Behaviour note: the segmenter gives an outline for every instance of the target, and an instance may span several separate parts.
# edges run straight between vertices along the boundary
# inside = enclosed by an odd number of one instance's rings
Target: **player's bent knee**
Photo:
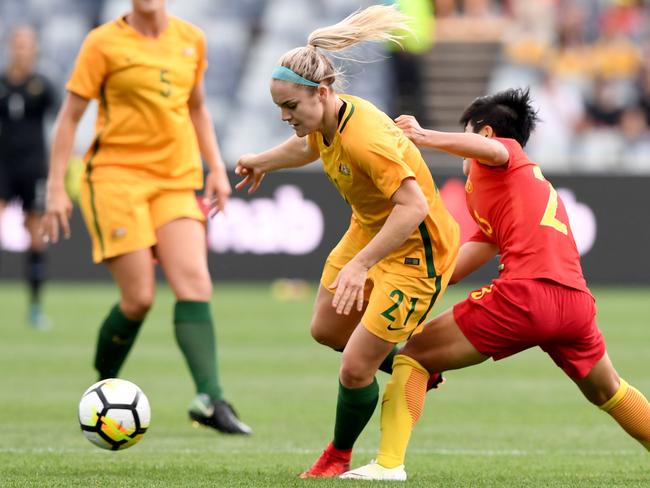
[[[199,301],[208,301],[212,298],[213,290],[211,282],[208,281],[207,283],[203,283],[198,286],[194,287],[187,297],[181,299]]]
[[[213,288],[209,275],[198,274],[196,275],[191,275],[182,280],[178,280],[173,283],[174,292],[178,300],[197,301],[208,301],[212,298]]]
[[[371,383],[375,372],[369,371],[365,368],[361,367],[353,362],[349,362],[344,360],[341,366],[339,374],[339,378],[342,385],[348,388],[361,388],[366,386]]]
[[[138,294],[132,295],[122,300],[120,306],[125,316],[134,320],[144,318],[153,305],[154,299],[154,294],[142,293]]]
[[[330,338],[326,332],[316,325],[312,323],[310,328],[310,332],[313,339],[317,342],[324,345],[329,346]]]
[[[312,323],[310,329],[311,334],[314,340],[319,343],[335,350],[342,350],[345,346],[345,341],[341,341],[341,339],[333,335],[330,330],[317,323]]]
[[[590,385],[586,388],[581,386],[581,390],[583,394],[588,401],[596,406],[600,406],[607,402],[615,395],[621,383],[612,381],[606,384],[596,385]]]
[[[586,398],[595,405],[599,406],[605,403],[616,394],[621,384],[619,376],[610,361],[606,354],[602,359],[598,361],[584,378],[580,379],[574,380]]]

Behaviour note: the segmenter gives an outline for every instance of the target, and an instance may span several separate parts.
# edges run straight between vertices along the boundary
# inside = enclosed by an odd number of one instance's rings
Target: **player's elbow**
[[[429,212],[429,204],[425,195],[414,178],[408,178],[403,181],[401,185],[391,198],[396,207],[400,207],[402,213],[402,217],[412,223],[417,227],[425,219]]]
[[[429,208],[428,203],[423,194],[420,199],[419,197],[415,203],[414,201],[413,209],[414,213],[414,217],[417,216],[417,221],[420,223],[425,220],[429,212]]]

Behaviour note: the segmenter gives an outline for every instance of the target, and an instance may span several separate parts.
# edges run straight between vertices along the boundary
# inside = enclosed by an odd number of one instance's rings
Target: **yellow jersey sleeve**
[[[198,55],[198,62],[196,70],[195,79],[195,85],[201,81],[205,72],[208,67],[207,57],[206,38],[204,33],[200,30],[200,34],[197,39],[197,45],[196,47]]]
[[[377,137],[376,132],[372,131],[373,139],[369,140],[365,137],[356,137],[350,138],[346,141],[345,148],[350,157],[370,178],[376,187],[389,200],[401,185],[403,180],[407,178],[415,178],[415,174],[408,164],[404,161],[404,157],[397,144],[393,142],[394,138],[387,134],[383,137]]]
[[[75,65],[70,78],[66,86],[67,90],[87,99],[99,99],[101,87],[108,71],[108,63],[100,47],[101,41],[96,30],[89,33],[83,43],[76,60]]]

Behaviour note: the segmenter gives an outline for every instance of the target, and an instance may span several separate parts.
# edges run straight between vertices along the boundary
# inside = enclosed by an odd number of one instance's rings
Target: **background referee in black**
[[[38,50],[38,43],[35,31],[30,26],[19,26],[10,33],[8,45],[8,61],[0,78],[0,218],[10,200],[20,199],[25,216],[25,226],[31,238],[30,248],[26,254],[26,276],[30,292],[28,315],[29,324],[36,329],[44,330],[49,328],[51,324],[43,312],[41,304],[41,290],[45,276],[44,263],[45,243],[39,233],[39,223],[44,204],[44,187],[47,171],[44,132],[44,118],[48,111],[55,110],[55,93],[48,79],[34,71]]]

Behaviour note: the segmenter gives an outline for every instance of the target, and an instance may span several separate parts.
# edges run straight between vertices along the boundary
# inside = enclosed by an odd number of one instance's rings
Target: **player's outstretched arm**
[[[224,211],[232,191],[226,170],[219,147],[211,116],[205,104],[205,93],[203,77],[196,84],[193,89],[188,102],[190,117],[196,134],[199,147],[208,170],[206,177],[204,193],[205,203],[211,207],[213,213]]]
[[[455,269],[450,280],[450,284],[456,284],[482,266],[491,259],[498,253],[498,245],[487,242],[469,241],[462,245],[459,251],[459,255]]]
[[[46,208],[41,227],[44,240],[56,243],[59,238],[59,228],[61,228],[66,239],[70,236],[69,220],[72,210],[72,204],[66,192],[64,181],[69,160],[72,152],[77,126],[88,104],[88,100],[69,91],[64,101],[56,121],[51,149],[49,170],[47,184]]]
[[[272,148],[261,153],[253,154],[246,154],[240,157],[236,166],[235,173],[244,178],[235,186],[238,191],[250,185],[248,192],[252,193],[256,191],[266,173],[286,168],[297,167],[303,166],[316,160],[319,156],[318,151],[311,147],[308,143],[306,137],[301,137],[293,136],[284,142]]]
[[[409,115],[401,115],[395,121],[397,125],[404,133],[410,139],[419,147],[427,147],[443,151],[464,158],[477,160],[481,163],[492,166],[498,166],[506,164],[509,158],[508,150],[499,141],[470,132],[442,132],[422,128],[414,117]]]

